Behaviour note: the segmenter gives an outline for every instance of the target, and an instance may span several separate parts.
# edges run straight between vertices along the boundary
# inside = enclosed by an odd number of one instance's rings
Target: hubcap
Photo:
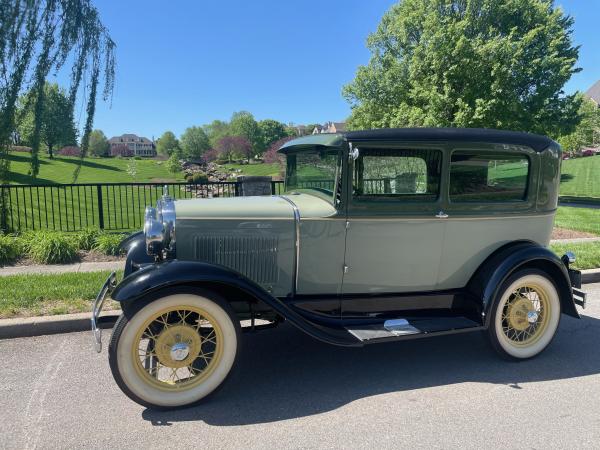
[[[502,315],[502,328],[505,335],[511,342],[512,345],[525,347],[533,344],[542,336],[549,322],[550,310],[550,303],[547,294],[544,289],[538,286],[532,286],[527,285],[516,288],[510,295],[503,306]]]

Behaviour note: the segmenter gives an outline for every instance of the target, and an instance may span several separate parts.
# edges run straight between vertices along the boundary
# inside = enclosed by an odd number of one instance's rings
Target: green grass
[[[89,273],[39,274],[6,276],[0,278],[0,318],[24,317],[73,313],[90,311],[92,301],[111,272],[91,272]],[[104,309],[118,309],[118,303],[109,300]],[[119,278],[124,274],[119,273]]]
[[[563,161],[560,188],[560,195],[568,196],[591,197],[600,198],[600,156],[588,157],[573,159]]]
[[[184,181],[182,173],[174,175],[166,169],[165,162],[151,159],[134,160],[137,167],[137,172],[135,180],[127,173],[128,164],[132,160],[123,158],[86,158],[82,161],[76,157],[57,156],[53,159],[49,159],[46,155],[41,155],[40,162],[40,171],[36,179],[32,178],[28,173],[30,169],[30,154],[21,152],[11,152],[10,157],[11,162],[9,177],[9,184],[38,184],[43,185],[61,183],[112,183],[143,182]],[[75,170],[81,162],[81,167],[77,180],[73,179]]]
[[[226,164],[220,165],[224,172],[228,172],[232,169],[238,170],[239,169],[241,170],[243,175],[252,176],[267,176],[276,177],[280,176],[280,164],[265,164],[250,164],[246,165],[236,164]]]
[[[600,209],[596,209],[572,207],[559,207],[556,215],[555,222],[556,227],[592,233],[595,234],[600,235]]]
[[[555,244],[550,244],[550,249],[559,256],[563,255],[568,251],[573,252],[576,256],[576,261],[573,265],[573,267],[581,270],[599,268],[600,266],[600,242],[585,242],[581,243]]]

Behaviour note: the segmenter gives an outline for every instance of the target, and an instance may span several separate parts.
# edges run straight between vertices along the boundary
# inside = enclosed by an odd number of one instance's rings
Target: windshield
[[[340,152],[336,150],[321,151],[316,149],[287,155],[286,178],[286,191],[304,191],[308,190],[326,197],[334,203],[336,193],[341,191],[335,187],[339,185],[341,163]]]

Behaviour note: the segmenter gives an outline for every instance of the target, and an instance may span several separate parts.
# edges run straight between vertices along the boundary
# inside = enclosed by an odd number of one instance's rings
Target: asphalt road
[[[218,394],[199,407],[175,412],[152,412],[129,401],[116,387],[110,374],[105,350],[101,356],[93,352],[89,332],[0,341],[0,448],[113,448],[329,448],[600,448],[600,284],[586,286],[591,298],[581,321],[563,317],[556,339],[542,355],[528,362],[512,363],[498,359],[479,333],[410,341],[352,349],[337,348],[320,343],[287,326],[247,336],[238,370]]]

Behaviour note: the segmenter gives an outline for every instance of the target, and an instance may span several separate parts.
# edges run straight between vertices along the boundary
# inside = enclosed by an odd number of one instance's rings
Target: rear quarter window
[[[449,188],[450,202],[459,203],[475,202],[479,203],[524,201],[526,198],[530,167],[530,162],[528,157],[524,155],[504,154],[491,154],[461,151],[452,153],[450,171],[450,184]]]

